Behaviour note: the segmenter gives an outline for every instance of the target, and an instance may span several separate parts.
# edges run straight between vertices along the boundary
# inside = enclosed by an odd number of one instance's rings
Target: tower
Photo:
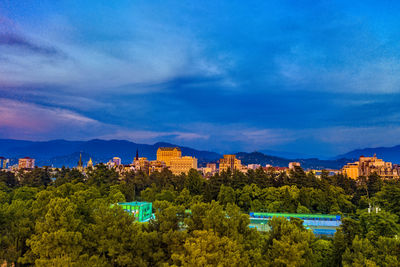
[[[78,170],[82,171],[83,170],[83,166],[82,155],[80,152],[80,158],[78,162]]]
[[[136,155],[135,160],[139,160],[138,148],[136,151]]]
[[[93,162],[91,158],[90,158],[87,164],[87,167],[93,167]]]

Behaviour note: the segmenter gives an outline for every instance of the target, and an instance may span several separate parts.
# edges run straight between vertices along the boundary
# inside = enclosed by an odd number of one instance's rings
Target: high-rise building
[[[159,161],[163,161],[166,165],[167,167],[171,166],[171,160],[176,158],[180,158],[182,155],[181,149],[178,147],[159,147],[157,151],[157,160]]]
[[[242,168],[241,160],[238,159],[237,160],[236,155],[223,155],[223,158],[220,159],[219,164],[219,172],[226,171],[229,169],[233,171],[234,170],[241,170]]]
[[[35,166],[35,159],[28,157],[23,157],[25,158],[20,158],[18,164],[18,168],[21,169],[33,169]]]
[[[0,157],[0,169],[6,169],[8,168],[9,160],[3,157]]]
[[[197,169],[197,160],[195,157],[185,156],[183,157],[172,158],[170,161],[170,166],[169,168],[173,174],[178,175],[182,173],[183,173],[187,174],[191,168],[196,169]]]

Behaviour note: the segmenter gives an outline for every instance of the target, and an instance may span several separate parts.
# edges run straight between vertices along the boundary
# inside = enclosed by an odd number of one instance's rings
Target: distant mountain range
[[[96,139],[88,141],[69,141],[65,140],[39,141],[29,141],[6,139],[0,139],[0,155],[11,159],[14,165],[18,158],[28,156],[36,159],[37,166],[52,166],[59,167],[64,166],[69,167],[76,166],[81,152],[84,163],[91,158],[96,163],[109,161],[111,158],[116,156],[122,158],[122,163],[127,164],[131,163],[136,154],[137,149],[140,157],[146,157],[150,160],[156,159],[156,152],[159,147],[171,147],[180,146],[183,155],[198,157],[199,164],[210,162],[217,162],[222,156],[221,154],[208,151],[202,151],[191,148],[163,142],[156,143],[152,145],[146,144],[138,144],[133,142],[122,140],[102,140]],[[393,147],[385,147],[358,149],[336,157],[330,160],[321,160],[316,158],[296,157],[289,159],[289,157],[267,155],[268,153],[255,152],[251,153],[240,152],[236,154],[243,164],[260,164],[264,166],[268,164],[275,166],[286,167],[292,161],[299,161],[304,168],[325,169],[323,168],[338,169],[347,163],[356,160],[362,155],[367,156],[372,156],[375,152],[379,158],[396,163],[400,163],[400,145]],[[296,154],[291,153],[293,157]]]
[[[284,167],[288,167],[289,162],[295,161],[300,162],[302,167],[306,169],[310,168],[311,169],[339,169],[349,162],[351,162],[351,160],[343,158],[331,160],[321,160],[316,158],[300,159],[289,159],[273,156],[266,155],[262,153],[258,152],[254,152],[250,153],[241,152],[236,154],[237,158],[242,160],[242,164],[259,164],[263,166],[267,164],[274,166]]]
[[[393,163],[400,163],[400,145],[396,145],[398,146],[388,147],[383,147],[369,148],[359,149],[348,152],[348,153],[337,156],[336,158],[346,158],[354,160],[359,160],[357,159],[361,156],[372,156],[376,153],[377,157],[382,159],[385,161],[389,161]]]
[[[133,142],[122,140],[102,140],[96,139],[88,141],[76,141],[56,140],[40,142],[38,141],[28,141],[4,139],[0,139],[0,156],[12,159],[12,163],[16,163],[17,158],[28,156],[36,159],[36,165],[41,166],[52,166],[59,167],[64,166],[69,167],[76,166],[81,152],[83,160],[86,163],[91,157],[94,163],[103,162],[107,162],[113,157],[120,157],[123,164],[128,164],[132,162],[136,154],[137,149],[140,157],[146,157],[150,160],[156,160],[156,152],[159,147],[174,147],[178,145],[160,142],[152,145],[144,144],[138,144]],[[179,146],[182,151],[182,155],[191,156],[198,158],[199,163],[219,160],[220,154],[213,152],[196,150],[188,147]]]

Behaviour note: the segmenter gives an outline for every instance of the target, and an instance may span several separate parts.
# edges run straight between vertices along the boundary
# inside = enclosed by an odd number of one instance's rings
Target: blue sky
[[[356,148],[398,145],[400,130],[400,21],[398,17],[400,5],[397,1],[141,1],[64,1],[2,0],[0,6],[0,138],[39,140],[59,139],[84,140],[95,138],[114,139],[125,139],[141,143],[168,142],[221,152],[267,150],[289,151],[318,156],[333,156]]]

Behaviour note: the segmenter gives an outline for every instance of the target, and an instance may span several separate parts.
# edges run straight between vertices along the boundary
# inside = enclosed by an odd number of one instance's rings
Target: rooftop
[[[175,150],[180,151],[182,150],[178,147],[159,147],[158,149],[162,151],[171,151]]]

